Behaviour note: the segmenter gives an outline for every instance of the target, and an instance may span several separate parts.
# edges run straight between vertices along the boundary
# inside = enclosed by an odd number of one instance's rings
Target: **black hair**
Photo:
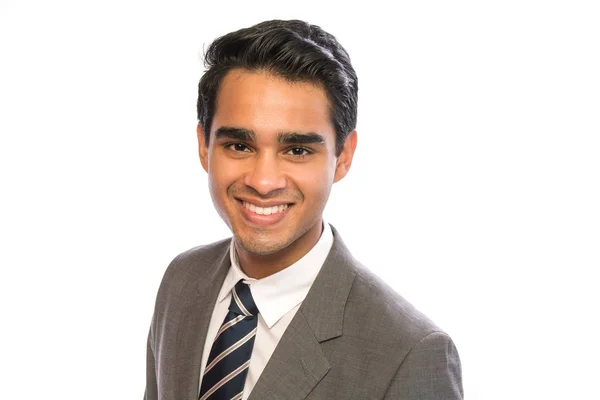
[[[336,155],[340,154],[347,136],[356,127],[358,91],[357,77],[346,51],[338,42],[335,37],[317,26],[298,20],[270,20],[227,34],[214,40],[205,52],[204,63],[206,70],[199,82],[197,108],[198,121],[204,132],[206,143],[209,142],[211,125],[216,105],[216,99],[221,81],[232,68],[240,68],[252,71],[263,70],[292,82],[311,82],[323,88],[327,94],[331,107],[330,111],[332,123],[336,133]]]

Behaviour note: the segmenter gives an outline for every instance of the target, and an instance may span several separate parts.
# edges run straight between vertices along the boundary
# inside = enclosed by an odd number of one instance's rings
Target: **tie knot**
[[[249,285],[245,284],[241,279],[235,286],[232,291],[232,299],[229,308],[229,310],[237,314],[248,316],[254,316],[258,314],[258,309],[252,297]]]

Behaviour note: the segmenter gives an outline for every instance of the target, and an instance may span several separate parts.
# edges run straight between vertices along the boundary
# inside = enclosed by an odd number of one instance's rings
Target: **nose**
[[[286,179],[276,155],[265,152],[266,153],[256,155],[255,160],[244,179],[244,183],[248,186],[254,189],[260,194],[265,196],[274,191],[282,189],[286,186]]]

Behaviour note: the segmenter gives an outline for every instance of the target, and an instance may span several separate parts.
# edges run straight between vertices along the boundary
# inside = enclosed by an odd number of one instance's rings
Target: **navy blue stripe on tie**
[[[199,396],[200,400],[234,399],[241,398],[247,374],[257,329],[258,310],[252,298],[249,287],[240,280],[232,291],[231,300],[229,311],[213,343],[202,380],[201,390]]]

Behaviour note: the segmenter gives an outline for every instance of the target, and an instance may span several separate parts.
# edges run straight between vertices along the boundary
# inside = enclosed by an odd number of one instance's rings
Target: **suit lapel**
[[[331,367],[305,318],[298,312],[287,329],[250,395],[249,400],[274,399],[304,399],[308,394],[327,372]]]
[[[354,260],[341,239],[340,235],[332,226],[334,241],[332,248],[323,266],[304,301],[289,325],[250,395],[249,400],[258,400],[268,398],[287,400],[297,400],[304,399],[327,373],[331,366],[321,347],[321,342],[342,336],[344,309],[355,275]]]
[[[215,266],[209,270],[196,269],[198,276],[190,276],[190,283],[201,283],[190,285],[188,291],[182,296],[187,296],[187,300],[182,310],[177,337],[176,371],[174,376],[175,384],[175,390],[174,399],[197,399],[199,387],[199,377],[204,345],[212,313],[217,297],[230,265],[229,250],[215,252],[214,260],[201,260],[206,265]]]

